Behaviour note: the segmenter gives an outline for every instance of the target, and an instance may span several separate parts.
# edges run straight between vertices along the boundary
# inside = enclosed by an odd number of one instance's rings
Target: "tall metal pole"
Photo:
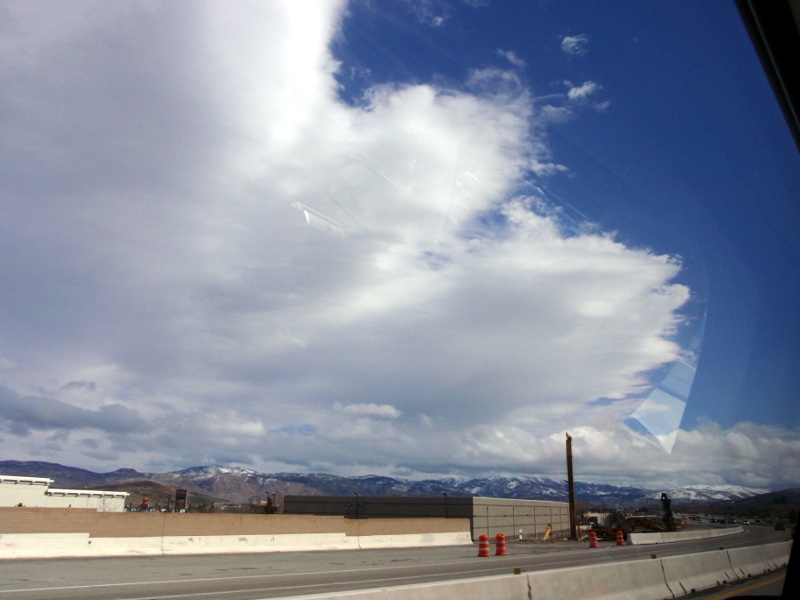
[[[577,540],[577,524],[575,504],[574,482],[572,458],[572,438],[567,432],[566,437],[567,467],[568,473],[569,516],[570,524],[570,540]]]

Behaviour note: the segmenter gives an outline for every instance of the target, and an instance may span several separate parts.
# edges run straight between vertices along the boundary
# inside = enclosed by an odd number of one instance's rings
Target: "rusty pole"
[[[569,516],[570,520],[570,540],[577,540],[577,524],[575,503],[574,480],[573,475],[572,452],[572,438],[567,432],[566,437],[567,469],[568,473]]]

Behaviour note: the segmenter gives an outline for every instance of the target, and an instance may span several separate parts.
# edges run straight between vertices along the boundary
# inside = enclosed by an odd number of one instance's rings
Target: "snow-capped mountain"
[[[671,494],[668,493],[673,500],[705,501],[714,500],[732,500],[748,498],[759,495],[769,493],[771,490],[728,485],[709,486],[701,485],[690,485],[674,489]]]
[[[129,482],[153,481],[163,485],[237,502],[244,502],[271,494],[294,495],[335,495],[350,496],[356,493],[362,496],[475,496],[566,501],[568,496],[567,481],[535,476],[431,479],[418,481],[374,475],[355,477],[342,477],[328,474],[262,473],[246,468],[215,465],[199,466],[166,473],[142,473],[132,469],[121,469],[107,473],[100,473],[44,462],[0,461],[0,474],[49,477],[60,487],[101,487],[105,485],[119,485]],[[740,500],[764,494],[770,490],[728,485],[693,485],[661,490],[575,481],[576,498],[589,506],[613,508],[651,506],[658,503],[661,493],[665,492],[675,501],[693,503]]]
[[[155,474],[161,476],[171,476],[175,478],[185,478],[195,480],[201,480],[224,475],[243,475],[247,476],[259,474],[255,471],[239,467],[225,467],[217,465],[203,466],[193,467],[165,474]]]

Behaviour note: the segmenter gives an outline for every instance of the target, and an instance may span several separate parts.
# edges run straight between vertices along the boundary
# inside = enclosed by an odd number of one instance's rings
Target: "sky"
[[[800,270],[800,158],[733,3],[497,2],[478,0],[363,0],[55,2],[0,0],[0,455],[3,459],[50,461],[104,472],[126,467],[155,473],[211,463],[270,472],[308,472],[405,477],[535,475],[565,479],[565,434],[572,435],[577,480],[649,486],[704,484],[778,489],[800,485]]]

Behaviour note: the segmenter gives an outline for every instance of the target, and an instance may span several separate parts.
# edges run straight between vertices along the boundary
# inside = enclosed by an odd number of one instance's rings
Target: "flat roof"
[[[8,483],[34,485],[44,485],[48,486],[54,481],[48,478],[28,477],[9,475],[4,475],[0,474],[0,483]]]
[[[121,497],[126,497],[130,494],[127,492],[122,492],[98,490],[76,489],[50,489],[44,494],[54,496],[95,496],[112,497],[116,496]]]

